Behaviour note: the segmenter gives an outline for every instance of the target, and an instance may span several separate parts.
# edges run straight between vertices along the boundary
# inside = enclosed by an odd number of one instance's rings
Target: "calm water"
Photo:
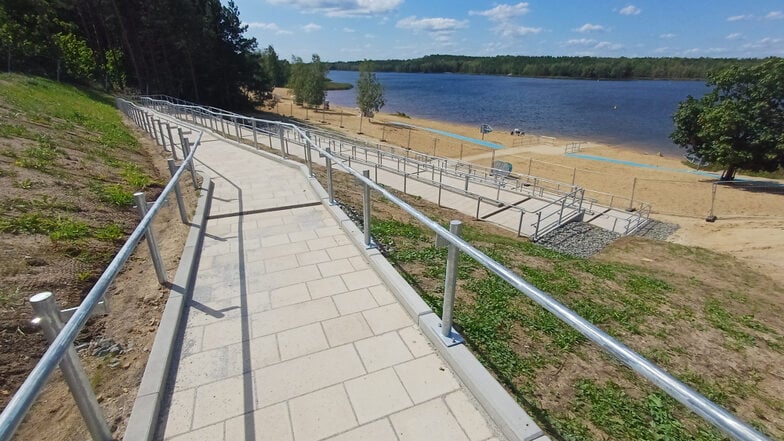
[[[514,128],[542,135],[553,135],[594,141],[653,152],[682,153],[668,138],[673,128],[672,117],[680,101],[691,95],[699,98],[709,90],[701,81],[610,81],[564,80],[451,74],[377,73],[377,77],[384,86],[386,103],[382,110],[386,113],[403,112],[408,115],[476,126],[479,138],[479,124],[488,123],[497,131],[509,131]],[[356,88],[346,91],[330,91],[327,99],[340,106],[356,107]],[[331,71],[328,77],[335,81],[356,84],[358,72]]]

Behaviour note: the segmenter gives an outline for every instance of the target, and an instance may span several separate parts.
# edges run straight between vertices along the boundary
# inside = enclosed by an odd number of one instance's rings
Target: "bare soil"
[[[78,306],[111,259],[138,223],[138,215],[132,207],[109,207],[96,199],[89,189],[96,179],[106,182],[119,182],[117,169],[90,159],[86,148],[88,133],[55,131],[56,121],[43,124],[17,118],[14,123],[23,125],[32,132],[49,135],[60,140],[57,147],[62,154],[54,174],[14,166],[14,154],[18,155],[34,141],[15,138],[0,138],[0,145],[6,154],[0,157],[0,166],[9,173],[0,174],[0,194],[5,205],[17,201],[47,201],[40,210],[75,219],[94,228],[114,223],[122,227],[123,237],[109,242],[88,238],[72,241],[55,241],[43,234],[0,234],[0,284],[3,288],[0,306],[0,409],[4,407],[48,346],[39,329],[31,324],[33,314],[27,299],[37,292],[52,291],[62,308]],[[143,240],[107,292],[112,314],[91,319],[75,343],[113,432],[120,438],[133,405],[168,289],[158,283]],[[83,422],[57,369],[17,432],[15,439],[81,440],[89,438]],[[165,152],[127,119],[142,147],[137,151],[116,152],[120,159],[136,164],[156,182],[145,190],[147,201],[154,201],[169,178]],[[154,228],[170,281],[176,270],[188,230],[182,223],[173,196],[154,221]],[[181,185],[190,214],[194,210],[197,194],[184,180]]]

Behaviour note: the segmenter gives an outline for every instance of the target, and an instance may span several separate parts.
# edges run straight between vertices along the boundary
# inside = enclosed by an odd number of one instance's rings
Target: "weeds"
[[[132,206],[134,201],[132,193],[126,190],[119,184],[95,184],[91,186],[91,190],[95,193],[100,201],[119,207],[125,207]]]

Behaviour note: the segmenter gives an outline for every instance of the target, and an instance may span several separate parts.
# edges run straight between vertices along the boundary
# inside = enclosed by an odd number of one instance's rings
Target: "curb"
[[[191,222],[191,226],[172,285],[156,334],[123,439],[125,441],[149,441],[154,437],[162,399],[171,365],[173,349],[177,337],[184,308],[190,295],[189,291],[196,274],[207,221],[209,214],[214,185],[209,177],[204,177],[195,213]]]

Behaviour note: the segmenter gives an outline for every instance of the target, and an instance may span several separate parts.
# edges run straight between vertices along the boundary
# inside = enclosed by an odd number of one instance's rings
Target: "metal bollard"
[[[333,184],[332,169],[332,162],[331,157],[327,156],[325,157],[326,167],[327,185],[329,205],[335,205],[334,198]],[[331,150],[328,148],[324,151],[326,151],[327,155],[331,154]]]
[[[440,334],[447,347],[462,343],[462,337],[452,329],[453,321],[453,313],[456,288],[459,251],[457,247],[449,242],[446,266],[446,272],[442,313],[442,321]],[[452,220],[450,223],[450,232],[458,237],[461,234],[462,222],[458,220]]]
[[[195,157],[189,163],[189,168],[192,179],[193,185],[195,189],[199,188],[194,165]],[[183,147],[186,160],[189,155],[190,157],[190,152],[189,141],[187,137],[183,137],[184,142]]]
[[[154,235],[152,225],[149,225],[145,233],[148,246],[158,279],[160,284],[163,284],[167,282],[165,270]],[[143,192],[134,193],[134,198],[140,218],[143,219],[147,212],[147,205],[145,196]]]
[[[367,248],[372,248],[370,229],[371,213],[371,207],[370,188],[368,184],[363,182],[364,189],[363,190],[363,208],[364,230],[364,238],[365,244]],[[370,176],[370,170],[363,170],[363,176],[368,180]]]
[[[71,345],[64,355],[59,365],[67,384],[93,439],[97,441],[109,441],[113,439],[111,433],[93,390],[81,364],[75,349]],[[60,310],[51,292],[43,292],[32,296],[29,300],[36,315],[40,320],[40,324],[47,340],[51,345],[64,326],[60,316]]]
[[[175,146],[174,139],[172,135],[171,126],[167,123],[166,125],[170,143],[172,156],[175,160],[179,159],[177,157]]]
[[[174,187],[177,203],[181,219],[184,224],[188,224],[187,214],[185,208],[179,183],[177,183]],[[168,159],[167,162],[169,170],[171,175],[174,176],[177,170],[174,159]]]

